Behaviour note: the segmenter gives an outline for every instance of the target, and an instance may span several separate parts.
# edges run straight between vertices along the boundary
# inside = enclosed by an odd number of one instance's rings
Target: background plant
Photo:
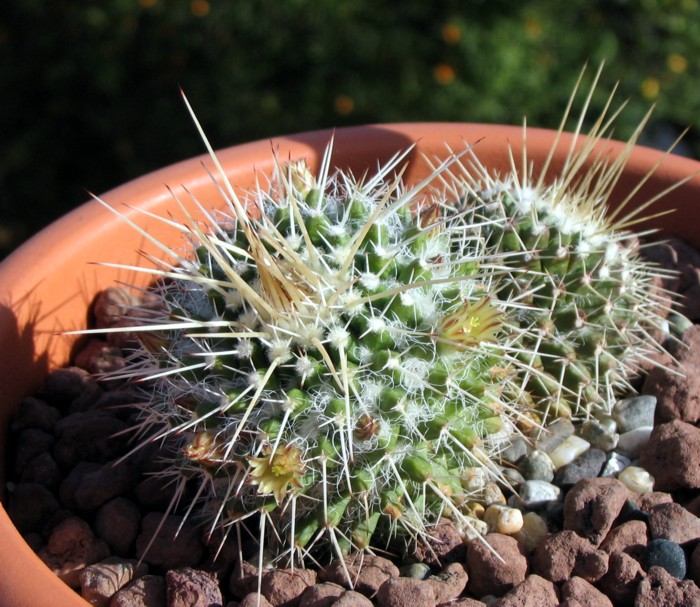
[[[626,139],[653,100],[658,105],[646,140],[661,147],[700,116],[700,91],[694,82],[700,60],[700,9],[696,0],[572,0],[564,12],[555,0],[529,0],[521,3],[447,0],[437,3],[408,0],[397,11],[395,3],[364,0],[303,0],[214,2],[206,0],[89,0],[85,2],[9,1],[0,15],[0,138],[0,255],[8,252],[31,233],[87,198],[84,190],[103,191],[160,166],[200,153],[200,143],[192,133],[175,92],[179,84],[187,91],[216,147],[285,133],[368,122],[420,120],[479,121],[519,124],[526,114],[531,125],[554,127],[582,63],[607,61],[606,87],[619,78],[622,98],[632,99],[614,134]],[[685,151],[699,155],[698,139],[691,131]],[[596,97],[593,108],[600,108],[603,100]]]

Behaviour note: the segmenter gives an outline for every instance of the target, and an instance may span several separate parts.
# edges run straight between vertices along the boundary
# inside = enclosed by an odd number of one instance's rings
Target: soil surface
[[[127,429],[134,418],[136,391],[126,383],[97,383],[94,373],[121,367],[125,338],[85,341],[70,367],[51,372],[41,390],[21,403],[12,425],[7,511],[28,543],[61,579],[96,607],[274,606],[297,607],[411,607],[610,606],[662,607],[700,605],[700,327],[700,275],[700,253],[675,240],[646,248],[645,255],[678,274],[659,285],[679,295],[674,306],[688,321],[674,314],[668,319],[679,338],[666,340],[670,356],[637,382],[640,396],[631,395],[615,407],[616,432],[590,424],[557,423],[546,439],[512,447],[511,487],[494,487],[491,501],[483,504],[484,538],[466,541],[448,519],[433,529],[431,546],[418,546],[411,554],[357,554],[315,569],[266,569],[262,572],[244,557],[250,552],[246,539],[221,543],[221,536],[210,537],[185,516],[186,504],[168,509],[175,486],[159,476],[158,444],[124,457],[131,450]],[[100,296],[93,311],[102,327],[119,322],[120,307],[130,296],[115,288]],[[582,438],[587,445],[580,454],[574,450]]]

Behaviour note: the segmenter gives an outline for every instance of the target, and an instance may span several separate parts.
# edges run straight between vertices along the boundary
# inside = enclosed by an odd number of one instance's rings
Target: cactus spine
[[[475,496],[469,479],[476,468],[498,478],[498,453],[517,426],[537,409],[544,420],[553,415],[587,416],[606,409],[648,351],[660,348],[648,335],[659,323],[659,303],[648,288],[655,272],[639,260],[628,226],[634,217],[606,218],[605,201],[624,164],[624,157],[607,165],[602,159],[585,175],[580,164],[593,150],[590,143],[571,153],[563,173],[545,183],[546,166],[535,181],[528,166],[501,180],[491,175],[470,147],[439,164],[427,180],[407,189],[395,172],[407,155],[399,154],[366,181],[332,169],[330,145],[316,177],[302,161],[279,165],[270,186],[241,201],[231,188],[224,189],[231,215],[204,228],[195,222],[183,227],[193,241],[190,255],[175,255],[178,264],[163,265],[154,291],[160,304],[143,311],[136,332],[143,336],[124,375],[149,379],[149,396],[139,428],[153,440],[171,439],[178,444],[170,472],[193,483],[211,529],[239,525],[260,517],[260,542],[275,546],[278,557],[293,560],[328,546],[337,554],[368,547],[400,530],[419,540],[441,516],[449,516],[468,533],[471,523],[467,502]],[[605,135],[610,124],[600,119],[591,132],[593,144]]]

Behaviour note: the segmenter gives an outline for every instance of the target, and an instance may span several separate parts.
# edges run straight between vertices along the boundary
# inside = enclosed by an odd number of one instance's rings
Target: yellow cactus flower
[[[273,494],[278,504],[282,502],[290,487],[302,488],[301,480],[305,466],[301,450],[292,445],[280,446],[273,454],[272,449],[269,445],[264,448],[262,457],[252,457],[248,459],[251,468],[250,475],[252,479],[252,483],[258,485],[258,494]]]
[[[475,346],[483,342],[496,342],[496,335],[503,325],[503,314],[492,304],[487,296],[476,302],[467,302],[459,309],[444,317],[439,324],[438,335],[442,345],[458,349],[464,349]]]

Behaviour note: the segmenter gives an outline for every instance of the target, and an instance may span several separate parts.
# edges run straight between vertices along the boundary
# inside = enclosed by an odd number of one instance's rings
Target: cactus
[[[437,164],[428,179],[407,189],[396,171],[409,152],[400,153],[367,180],[331,168],[331,144],[315,177],[303,161],[279,163],[269,185],[241,201],[230,186],[224,189],[231,215],[204,228],[194,221],[181,229],[193,240],[190,254],[174,254],[177,264],[162,265],[153,292],[158,303],[139,311],[137,325],[127,329],[143,336],[122,376],[149,379],[139,430],[144,441],[173,440],[176,445],[168,473],[196,488],[188,513],[199,503],[211,530],[259,521],[260,543],[274,547],[277,558],[293,561],[330,548],[336,555],[388,541],[398,533],[420,541],[440,518],[449,515],[466,534],[473,533],[470,501],[477,496],[472,480],[478,470],[499,479],[499,453],[517,427],[556,415],[583,417],[607,411],[647,353],[660,348],[649,334],[660,322],[660,303],[649,287],[656,271],[638,258],[635,237],[625,230],[636,217],[606,217],[606,200],[625,163],[598,161],[586,175],[581,164],[610,126],[601,116],[581,150],[572,152],[562,173],[545,182],[546,165],[536,181],[527,165],[503,179],[492,176],[470,147]]]

